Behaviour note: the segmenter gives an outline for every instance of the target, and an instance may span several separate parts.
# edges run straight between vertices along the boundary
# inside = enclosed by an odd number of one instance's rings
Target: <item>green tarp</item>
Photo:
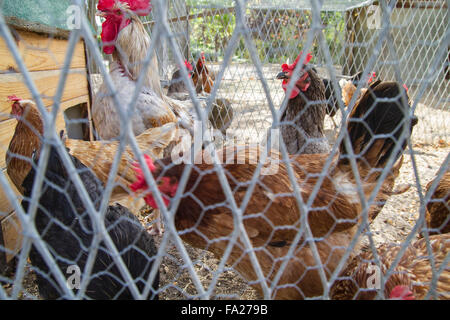
[[[67,36],[69,29],[67,22],[69,15],[66,11],[73,2],[70,0],[4,0],[0,2],[0,8],[7,22],[8,23],[23,29],[36,32],[50,33],[60,35],[65,35]]]

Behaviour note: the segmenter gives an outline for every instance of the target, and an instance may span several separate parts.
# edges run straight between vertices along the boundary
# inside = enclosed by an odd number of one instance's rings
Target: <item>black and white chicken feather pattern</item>
[[[309,87],[305,92],[301,91],[296,97],[289,100],[285,110],[281,118],[281,135],[286,145],[289,154],[304,154],[327,153],[330,151],[329,143],[324,134],[324,122],[326,110],[325,88],[323,82],[313,70],[309,69],[308,71],[311,82]]]

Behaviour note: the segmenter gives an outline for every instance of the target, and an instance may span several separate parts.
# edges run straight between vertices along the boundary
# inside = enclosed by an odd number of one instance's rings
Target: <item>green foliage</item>
[[[235,16],[229,12],[224,14],[219,14],[197,18],[190,21],[191,33],[190,37],[191,41],[191,52],[197,57],[202,50],[208,58],[208,60],[213,60],[217,61],[219,56],[224,56],[224,51],[227,46],[235,27]]]
[[[246,14],[248,26],[250,30],[260,58],[263,63],[277,63],[288,59],[293,60],[297,56],[306,40],[306,36],[311,27],[312,18],[310,11],[288,10],[272,10],[248,9]],[[190,39],[191,51],[196,58],[202,50],[209,60],[218,61],[224,54],[225,50],[235,28],[235,15],[230,13],[207,15],[190,20]],[[324,35],[334,62],[339,64],[343,40],[340,36],[344,30],[344,18],[342,12],[322,12],[321,16],[324,29]],[[250,57],[242,36],[232,59],[238,61],[249,61]],[[191,9],[190,14],[208,13],[208,9],[199,7],[199,2],[205,5],[211,5],[210,1],[191,1],[186,2],[195,2],[195,9]],[[316,58],[319,48],[316,39],[313,43],[312,53]],[[212,14],[214,9],[210,9]]]

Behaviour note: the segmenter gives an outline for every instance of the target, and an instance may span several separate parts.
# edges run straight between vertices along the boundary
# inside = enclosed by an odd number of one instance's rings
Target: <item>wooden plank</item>
[[[29,71],[36,71],[57,70],[62,68],[67,52],[67,40],[49,38],[48,36],[24,31],[17,31],[19,37],[19,41],[15,43],[18,45],[19,51],[22,58]],[[0,73],[11,72],[19,72],[17,65],[6,44],[2,38],[0,38],[0,55],[2,58],[0,61]],[[71,68],[85,68],[85,61],[84,42],[80,41],[76,46],[73,55],[71,63]]]
[[[22,246],[22,240],[23,238],[21,225],[16,213],[14,212],[5,218],[0,221],[0,247],[7,248],[9,252],[5,252],[4,250],[0,250],[0,271],[4,269],[5,265],[10,262],[13,257],[19,252]]]
[[[4,219],[7,215],[14,211],[13,207],[3,190],[4,189],[0,188],[0,221]],[[3,174],[5,174],[5,176],[10,184],[13,191],[16,195],[20,195],[19,191],[17,190],[12,182],[6,172],[6,169],[2,169]]]
[[[14,119],[4,121],[0,122],[0,168],[5,168],[6,166],[5,159],[6,153],[8,149],[10,141],[14,133],[17,122],[18,121]],[[61,104],[61,110],[63,110],[81,103],[85,103],[89,100],[87,96],[83,96],[68,101]],[[58,132],[61,130],[65,130],[65,126],[66,126],[63,113],[60,111],[58,114],[56,122],[56,128]],[[0,205],[0,211],[2,208]]]
[[[31,94],[24,82],[21,74],[13,74],[0,74],[0,120],[8,120],[11,109],[11,102],[6,98],[10,95],[16,94],[15,95],[23,99],[32,99]],[[61,101],[64,102],[79,97],[88,95],[88,85],[86,71],[85,69],[71,69],[69,74],[67,77],[64,90]],[[51,71],[43,71],[31,72],[30,75],[41,95],[44,95],[48,97],[53,97],[57,89],[61,73],[58,69]],[[43,99],[46,106],[50,106],[53,102],[51,98],[49,99]]]

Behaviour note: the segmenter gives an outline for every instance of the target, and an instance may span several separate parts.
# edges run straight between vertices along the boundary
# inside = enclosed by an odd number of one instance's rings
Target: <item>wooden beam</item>
[[[14,211],[13,207],[10,202],[3,190],[4,189],[0,188],[0,221],[5,218],[5,215],[7,215]],[[10,184],[13,191],[16,195],[21,196],[19,192],[14,185],[10,179],[6,172],[6,169],[2,169],[3,174],[5,175],[7,179]]]
[[[47,36],[25,31],[17,31],[18,39],[17,45],[22,58],[29,71],[57,70],[62,68],[67,52],[67,40],[50,38]],[[0,73],[18,72],[18,67],[4,40],[0,36],[0,55],[3,59],[0,59]],[[75,48],[72,58],[71,64],[71,68],[85,68],[85,64],[84,41],[79,41]]]
[[[32,96],[24,82],[21,74],[14,73],[12,74],[0,74],[0,120],[8,120],[11,109],[11,102],[6,98],[10,95],[14,94],[19,97],[25,99],[31,99]],[[67,77],[64,90],[61,101],[63,102],[82,96],[88,95],[88,86],[86,73],[86,69],[71,69],[70,73]],[[61,71],[57,70],[51,71],[39,71],[30,73],[31,77],[40,93],[48,97],[53,97],[56,92],[59,82],[61,74]],[[53,104],[53,99],[44,99],[44,103],[47,107]]]
[[[396,6],[396,8],[411,9],[409,8],[426,9],[447,9],[447,5],[445,1],[437,0],[420,1],[414,0],[404,0],[402,1],[397,1]]]
[[[22,240],[23,238],[21,225],[16,213],[14,212],[6,217],[0,221],[0,246],[2,249],[5,248],[10,252],[5,252],[4,250],[0,250],[0,273],[4,270],[6,266],[11,260],[20,250],[22,246]]]

